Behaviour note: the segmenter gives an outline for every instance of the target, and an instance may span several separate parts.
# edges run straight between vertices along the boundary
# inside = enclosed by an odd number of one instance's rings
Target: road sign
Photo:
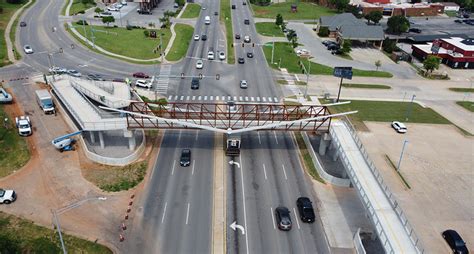
[[[338,77],[344,78],[347,79],[352,79],[353,72],[352,71],[352,67],[335,67],[334,69],[333,76]]]

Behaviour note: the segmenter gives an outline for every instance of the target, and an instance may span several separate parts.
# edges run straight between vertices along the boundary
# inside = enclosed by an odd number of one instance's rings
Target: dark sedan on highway
[[[297,203],[298,211],[300,215],[300,217],[303,222],[312,223],[315,221],[315,215],[312,203],[309,198],[305,197],[301,197],[297,199]]]
[[[275,210],[276,221],[279,229],[284,231],[288,231],[291,230],[292,224],[291,218],[290,215],[290,211],[285,207],[277,207]]]
[[[150,78],[150,76],[142,72],[135,72],[134,74],[133,72],[133,77],[138,78],[146,78],[144,79]]]

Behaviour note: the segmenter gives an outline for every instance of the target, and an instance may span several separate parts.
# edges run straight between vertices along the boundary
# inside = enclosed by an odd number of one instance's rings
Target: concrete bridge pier
[[[136,145],[136,141],[135,136],[133,132],[133,131],[128,130],[124,130],[124,137],[128,138],[129,146],[129,150],[133,151],[134,150],[135,150]]]
[[[98,131],[100,144],[101,149],[104,149],[105,147],[103,135],[103,132],[102,131]]]
[[[328,133],[324,133],[324,134],[321,138],[319,149],[319,153],[322,157],[323,156],[325,155],[329,144],[330,144],[331,138],[329,134]]]

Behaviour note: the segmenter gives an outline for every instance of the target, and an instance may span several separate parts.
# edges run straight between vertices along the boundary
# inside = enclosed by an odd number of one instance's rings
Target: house
[[[335,39],[340,42],[347,40],[356,41],[366,43],[373,43],[374,45],[381,46],[384,36],[383,27],[376,25],[367,25],[365,21],[357,18],[351,13],[343,13],[338,15],[330,16],[324,16],[320,17],[318,26],[317,31],[324,27],[328,28],[329,32],[329,37],[337,38]]]
[[[452,37],[450,38],[444,38],[435,40],[431,43],[418,45],[412,45],[412,55],[420,60],[424,60],[429,55],[435,55],[443,59],[441,62],[452,68],[474,69],[474,38],[468,38]]]
[[[460,8],[461,7],[457,4],[453,2],[439,2],[439,4],[441,4],[444,8],[444,12],[448,11],[448,12],[452,11],[453,12],[458,12]]]

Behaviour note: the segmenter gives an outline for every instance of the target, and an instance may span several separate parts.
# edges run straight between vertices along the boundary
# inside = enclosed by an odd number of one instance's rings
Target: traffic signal
[[[184,79],[184,73],[181,73],[181,79]]]
[[[220,78],[220,74],[216,74],[216,80],[219,80]]]
[[[199,79],[202,79],[203,78],[203,74],[201,73],[199,73]]]

